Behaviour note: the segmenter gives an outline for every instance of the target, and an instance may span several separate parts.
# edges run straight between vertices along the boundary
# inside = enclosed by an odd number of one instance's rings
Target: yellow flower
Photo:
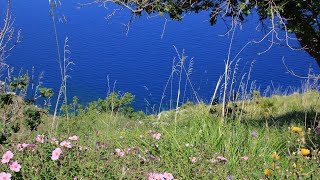
[[[302,171],[304,170],[302,166],[299,166],[299,170]]]
[[[264,171],[264,173],[266,176],[270,176],[271,174],[271,170],[267,169]]]
[[[272,159],[279,160],[280,158],[280,156],[275,152],[271,155]]]
[[[306,156],[310,154],[310,150],[305,148],[301,148],[300,153],[304,156]]]
[[[303,131],[302,130],[302,128],[298,127],[292,127],[291,130],[296,133]]]

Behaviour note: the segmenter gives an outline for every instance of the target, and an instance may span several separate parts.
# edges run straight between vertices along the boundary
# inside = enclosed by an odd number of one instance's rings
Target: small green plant
[[[9,105],[14,103],[13,99],[14,97],[14,95],[13,94],[1,93],[0,94],[0,108],[4,108],[5,105]]]
[[[31,106],[27,106],[24,111],[24,114],[26,118],[26,120],[25,122],[28,128],[32,131],[36,131],[39,125],[43,122],[42,120],[42,116],[47,113],[47,111],[43,109],[38,108]]]
[[[274,101],[272,99],[268,98],[264,99],[261,105],[261,107],[266,116],[271,115],[274,105]]]
[[[190,107],[193,107],[194,105],[194,103],[190,101],[187,101],[186,103],[181,106],[181,108],[186,109]]]
[[[9,85],[10,89],[14,90],[12,91],[22,90],[26,90],[27,86],[28,88],[29,81],[29,77],[27,73],[26,74],[21,76],[15,77],[14,76],[14,80],[12,82],[11,81]]]
[[[51,105],[50,99],[54,94],[53,89],[51,88],[39,88],[39,90],[41,97],[45,98],[46,99],[45,102],[44,106],[46,107],[50,107]]]
[[[254,90],[252,93],[252,97],[254,102],[258,103],[260,98],[261,98],[261,94],[260,91],[258,91]]]
[[[114,113],[121,112],[125,113],[130,112],[130,108],[127,107],[134,101],[135,96],[128,92],[127,92],[122,95],[121,95],[116,92],[113,92],[107,96],[104,102],[106,110],[114,112]]]
[[[127,117],[137,119],[141,119],[145,117],[145,113],[141,111],[135,112],[133,107],[131,105],[135,97],[135,96],[128,92],[127,92],[122,95],[116,92],[112,92],[103,100],[104,99],[99,99],[96,101],[90,102],[87,108],[83,108],[82,105],[78,104],[79,99],[76,97],[73,98],[73,103],[67,106],[62,106],[62,108],[63,112],[68,111],[72,111],[72,115],[76,116],[80,116],[86,114],[86,113],[95,112],[103,113],[110,112],[113,114],[115,114],[119,113]]]
[[[51,88],[39,88],[39,91],[42,97],[47,98],[49,98],[53,96],[54,94],[53,89]]]
[[[0,93],[0,112],[1,116],[0,130],[1,136],[0,140],[0,144],[6,143],[7,139],[13,134],[11,133],[16,133],[20,128],[20,119],[22,112],[23,102],[22,98],[12,93]]]
[[[99,99],[98,101],[90,103],[89,105],[89,109],[96,109],[100,112],[104,112],[121,113],[129,115],[130,113],[134,112],[133,108],[130,106],[133,101],[135,97],[135,96],[128,92],[127,92],[122,95],[116,92],[112,92],[107,96],[105,100]]]
[[[132,109],[131,111],[127,111],[127,114],[125,114],[126,116],[132,119],[141,120],[145,118],[146,118],[146,114],[142,111],[133,111],[135,110],[131,107],[128,108]]]

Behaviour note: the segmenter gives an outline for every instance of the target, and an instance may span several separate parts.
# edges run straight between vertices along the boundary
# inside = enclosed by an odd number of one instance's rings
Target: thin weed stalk
[[[179,110],[178,112],[180,97],[181,86],[182,76],[183,68],[185,60],[184,51],[184,49],[181,56],[180,55],[176,47],[174,47],[178,55],[179,59],[179,67],[180,65],[179,78],[178,87],[176,103],[176,108],[174,121],[175,123],[175,135],[177,132],[177,122],[178,114]]]
[[[54,126],[56,122],[57,114],[58,109],[61,96],[63,95],[63,96],[62,108],[65,108],[66,119],[68,125],[69,117],[68,111],[67,96],[67,79],[71,76],[67,75],[67,71],[70,65],[74,64],[69,58],[68,56],[70,53],[68,42],[68,37],[66,37],[64,43],[63,56],[63,60],[62,60],[60,47],[55,17],[55,9],[57,5],[57,4],[56,0],[50,4],[51,8],[50,13],[52,18],[54,31],[56,44],[58,58],[58,62],[60,70],[61,79],[61,83],[58,95],[55,106],[52,124],[51,129],[52,127],[51,133],[53,133]],[[58,123],[57,122],[56,127],[57,128],[58,127]],[[70,131],[68,126],[68,133]],[[61,107],[60,110],[61,112]]]
[[[55,10],[56,2],[51,2],[53,3],[48,5],[51,5],[51,11],[50,9],[51,15],[54,30],[56,45],[58,58],[58,62],[59,64],[62,81],[56,102],[55,108],[54,111],[53,119],[52,124],[52,128],[51,133],[53,133],[53,131],[57,115],[58,107],[60,99],[63,89],[64,84],[63,73],[62,63],[61,56],[59,41],[57,29],[55,17]]]

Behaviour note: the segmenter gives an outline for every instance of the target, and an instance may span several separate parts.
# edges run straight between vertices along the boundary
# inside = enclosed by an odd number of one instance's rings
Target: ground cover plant
[[[202,103],[194,105],[190,103],[177,111],[163,111],[160,116],[151,115],[140,118],[131,118],[126,115],[109,111],[103,112],[93,108],[78,108],[75,113],[70,116],[68,122],[61,115],[53,132],[51,128],[52,117],[48,115],[42,117],[43,121],[36,130],[26,130],[22,132],[13,133],[6,143],[1,144],[0,150],[2,158],[0,168],[1,178],[6,179],[164,179],[314,179],[320,176],[319,159],[319,143],[320,129],[318,125],[319,99],[320,95],[317,91],[310,91],[303,94],[295,94],[288,96],[274,96],[270,98],[258,97],[254,100],[246,101],[245,112],[241,121],[237,117],[227,118],[221,123],[220,115],[209,110],[208,106]],[[177,123],[173,122],[177,113]],[[214,108],[219,108],[219,104]]]

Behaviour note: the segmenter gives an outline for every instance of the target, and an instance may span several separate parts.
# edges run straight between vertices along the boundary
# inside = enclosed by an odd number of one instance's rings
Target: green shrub
[[[37,108],[31,106],[27,106],[24,111],[25,118],[27,127],[32,131],[37,130],[38,126],[43,122],[42,119],[42,115],[47,113],[46,110]]]

